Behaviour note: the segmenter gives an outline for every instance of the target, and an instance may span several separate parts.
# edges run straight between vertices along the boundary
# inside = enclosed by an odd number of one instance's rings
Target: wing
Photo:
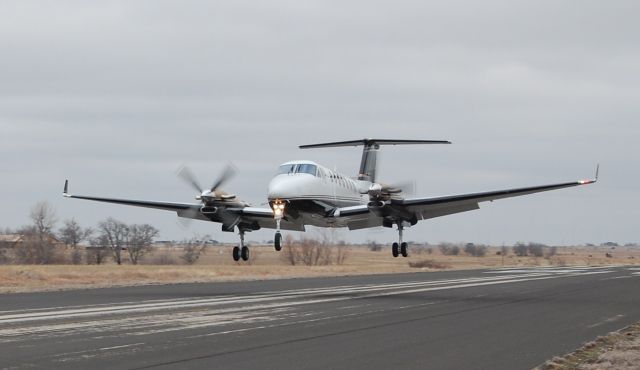
[[[416,215],[420,219],[427,219],[457,213],[478,209],[479,203],[484,202],[554,190],[571,187],[590,184],[596,181],[594,180],[579,181],[539,186],[509,189],[494,191],[475,193],[429,198],[419,198],[407,199],[400,201],[398,205],[403,207],[411,213]]]
[[[422,220],[479,209],[479,203],[484,202],[571,187],[591,184],[596,182],[598,178],[598,170],[596,170],[596,178],[592,180],[585,180],[547,185],[474,193],[437,197],[393,200],[381,210],[378,214],[374,214],[366,205],[335,209],[333,216],[343,218],[350,229],[357,229],[392,224],[399,221],[408,221],[413,223]]]
[[[209,220],[203,217],[202,217],[199,211],[203,204],[167,202],[156,201],[138,200],[127,199],[109,198],[68,194],[68,179],[65,183],[63,196],[67,198],[81,199],[102,202],[149,208],[158,209],[177,212],[179,216],[184,217]]]
[[[75,195],[69,194],[68,189],[68,181],[66,181],[63,196],[69,198],[80,199],[117,204],[164,210],[170,211],[174,211],[181,217],[222,223],[232,230],[234,226],[242,224],[246,225],[250,228],[256,223],[262,228],[276,229],[276,225],[272,210],[268,208],[244,207],[227,208],[222,212],[215,216],[207,217],[200,212],[202,205],[201,203],[182,203],[140,200],[109,198],[91,196]],[[287,220],[282,220],[281,224],[281,228],[286,230],[305,231],[304,225]]]

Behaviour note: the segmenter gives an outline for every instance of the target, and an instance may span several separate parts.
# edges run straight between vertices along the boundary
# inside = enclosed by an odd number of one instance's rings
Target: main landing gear
[[[248,247],[244,245],[244,230],[240,230],[239,234],[240,236],[240,246],[235,246],[233,249],[232,254],[234,261],[239,261],[241,258],[244,262],[245,261],[249,260],[250,254],[249,248]]]
[[[399,238],[399,243],[395,242],[392,245],[392,254],[394,258],[399,256],[400,254],[404,257],[408,257],[408,244],[405,242],[403,242],[403,227],[400,223],[398,226]]]

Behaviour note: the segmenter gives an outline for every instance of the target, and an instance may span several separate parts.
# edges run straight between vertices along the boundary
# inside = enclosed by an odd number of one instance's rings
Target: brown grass
[[[490,248],[485,257],[455,256],[443,256],[435,247],[430,255],[426,250],[415,247],[411,249],[409,258],[393,258],[388,247],[378,252],[373,252],[364,247],[349,247],[347,260],[341,265],[315,266],[289,266],[271,246],[252,246],[252,260],[249,265],[245,262],[237,263],[231,259],[231,246],[208,247],[206,252],[195,265],[184,265],[180,259],[180,248],[158,247],[147,259],[148,263],[162,261],[167,265],[116,265],[110,262],[102,265],[0,265],[0,293],[152,284],[252,280],[369,274],[416,272],[418,268],[427,270],[436,269],[468,269],[498,267],[527,266],[632,264],[640,262],[640,248],[619,248],[613,251],[606,248],[563,247],[558,249],[558,254],[549,259],[530,257],[503,256],[495,255],[499,248]],[[612,252],[615,258],[605,258],[605,252]]]
[[[438,262],[432,259],[425,259],[423,260],[413,261],[409,261],[408,265],[413,268],[417,268],[438,269],[446,269],[451,267],[451,265],[444,263]]]
[[[618,331],[598,338],[594,341],[586,343],[584,346],[577,350],[564,356],[556,357],[533,370],[634,370],[640,368],[640,322]]]

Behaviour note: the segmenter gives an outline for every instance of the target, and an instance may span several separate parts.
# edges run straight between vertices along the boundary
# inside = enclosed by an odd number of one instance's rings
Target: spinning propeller
[[[393,185],[376,183],[372,183],[368,190],[361,194],[368,194],[370,199],[370,206],[384,207],[384,202],[389,200],[393,197],[401,197],[401,195],[409,195],[414,193],[415,187],[415,181],[406,181],[408,182],[398,183]]]
[[[234,199],[235,195],[225,193],[225,192],[218,190],[221,186],[232,178],[236,174],[237,170],[233,165],[228,164],[218,178],[213,184],[210,189],[205,189],[201,186],[196,177],[188,167],[184,165],[178,170],[177,175],[180,178],[188,184],[200,194],[195,199],[201,200],[206,204],[214,202]]]
[[[228,202],[233,200],[237,197],[232,194],[225,193],[219,189],[223,184],[227,182],[236,174],[237,170],[232,164],[228,164],[213,184],[210,189],[203,188],[194,174],[186,164],[180,167],[176,174],[177,176],[198,192],[196,199],[202,201],[203,205],[200,209],[192,209],[184,213],[183,217],[177,218],[186,229],[191,223],[192,219],[197,218],[203,214],[211,214],[218,213],[219,206],[226,206]]]

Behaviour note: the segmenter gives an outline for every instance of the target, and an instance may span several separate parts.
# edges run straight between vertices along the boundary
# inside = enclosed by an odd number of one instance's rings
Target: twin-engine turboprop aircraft
[[[68,194],[68,179],[64,188],[64,197],[175,211],[179,217],[222,223],[222,231],[233,232],[237,227],[240,237],[240,245],[233,248],[234,261],[249,259],[249,249],[244,242],[244,233],[265,228],[275,229],[274,247],[279,252],[282,246],[282,230],[305,231],[305,225],[321,227],[346,227],[353,230],[383,226],[390,228],[396,225],[400,239],[392,245],[392,257],[408,256],[408,245],[403,240],[403,229],[422,220],[479,209],[479,203],[540,192],[595,183],[598,177],[598,169],[593,179],[539,186],[439,197],[405,198],[402,187],[376,182],[376,156],[381,145],[431,144],[450,144],[450,141],[414,140],[361,139],[357,140],[299,146],[303,149],[349,146],[364,146],[359,174],[352,178],[340,174],[314,162],[305,160],[293,161],[282,164],[277,174],[271,181],[268,188],[268,201],[271,208],[258,208],[240,200],[234,195],[220,191],[219,187],[234,174],[233,167],[228,167],[210,189],[202,188],[191,172],[185,167],[177,174],[200,194],[195,198],[200,203],[178,203],[108,198]]]

